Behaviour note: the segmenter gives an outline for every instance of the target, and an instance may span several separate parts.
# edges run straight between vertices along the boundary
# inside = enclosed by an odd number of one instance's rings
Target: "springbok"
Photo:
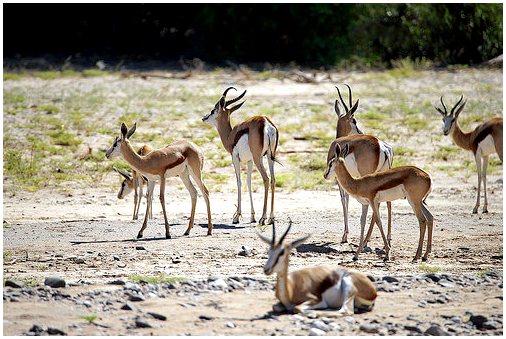
[[[298,313],[313,309],[337,308],[342,315],[354,314],[354,310],[362,311],[371,311],[377,296],[376,289],[367,276],[359,272],[338,268],[333,268],[325,266],[316,266],[304,268],[296,271],[288,272],[290,252],[309,237],[308,235],[289,243],[284,243],[285,238],[293,225],[289,219],[289,226],[276,244],[275,228],[273,224],[272,240],[258,233],[263,241],[270,245],[267,262],[264,266],[264,272],[267,276],[277,272],[276,297],[285,309],[291,312]]]
[[[231,114],[243,105],[244,101],[232,107],[230,105],[242,99],[246,93],[246,90],[236,98],[226,101],[227,92],[231,89],[237,90],[233,87],[229,87],[224,92],[212,111],[203,117],[201,121],[216,127],[226,151],[231,154],[236,176],[238,192],[238,202],[237,209],[233,217],[232,224],[237,224],[241,215],[241,180],[240,165],[243,161],[247,163],[247,181],[251,207],[251,214],[250,223],[256,222],[251,187],[251,181],[252,163],[254,163],[262,178],[264,185],[264,200],[262,216],[259,221],[261,225],[265,224],[267,213],[267,208],[269,185],[269,178],[263,164],[263,157],[266,155],[270,173],[271,199],[271,210],[270,217],[267,223],[269,224],[274,221],[274,203],[275,181],[274,165],[279,136],[277,128],[267,116],[254,116],[236,125],[232,128],[230,121]]]
[[[211,235],[213,226],[211,222],[211,217],[209,197],[209,192],[202,181],[201,177],[204,159],[202,151],[193,143],[185,140],[180,140],[162,148],[154,150],[143,156],[137,154],[130,143],[129,139],[136,130],[136,123],[130,130],[123,122],[121,128],[121,136],[116,138],[111,146],[106,153],[107,159],[120,156],[127,161],[134,170],[148,179],[148,202],[152,199],[154,187],[157,180],[159,180],[160,186],[160,201],[164,216],[166,235],[167,240],[171,238],[169,229],[169,225],[166,213],[164,196],[165,190],[165,180],[169,177],[179,176],[185,186],[190,193],[192,208],[188,227],[184,235],[189,235],[190,231],[193,226],[197,196],[197,192],[190,179],[190,175],[196,183],[204,197],[207,206],[208,228],[207,235]],[[143,232],[147,226],[148,215],[151,208],[151,204],[147,204],[146,213],[142,227],[138,233],[137,238],[142,238]]]
[[[127,171],[121,169],[113,168],[117,173],[121,175],[124,179],[121,184],[121,186],[117,196],[121,200],[131,192],[134,191],[134,205],[133,220],[138,220],[138,214],[143,194],[143,186],[147,184],[147,178],[143,177],[142,175],[138,175],[134,169],[131,174]],[[153,149],[147,145],[141,146],[137,152],[139,155],[143,156],[152,151]],[[150,208],[150,213],[149,217],[152,218],[152,208]],[[152,203],[152,201],[147,201],[148,205]]]
[[[424,201],[431,192],[431,178],[428,173],[414,166],[402,166],[366,175],[359,178],[354,178],[347,169],[344,160],[351,150],[347,144],[342,150],[337,142],[335,152],[336,156],[330,160],[324,174],[325,178],[329,177],[331,172],[335,173],[340,185],[349,194],[358,200],[363,206],[370,205],[373,210],[373,219],[379,227],[384,243],[386,253],[384,259],[385,261],[389,259],[390,244],[387,240],[383,231],[379,210],[379,202],[390,201],[406,198],[413,209],[419,222],[420,234],[418,248],[413,262],[417,261],[421,255],[426,228],[428,227],[428,235],[427,248],[422,260],[426,261],[431,250],[432,245],[433,218]],[[366,218],[362,214],[361,221],[361,234],[359,247],[352,260],[357,260],[363,248]],[[371,237],[373,223],[371,223],[367,237]]]
[[[483,180],[484,194],[484,198],[483,213],[488,213],[488,207],[486,183],[486,176],[488,164],[488,157],[492,154],[497,153],[501,161],[503,160],[503,117],[495,117],[488,120],[478,126],[471,132],[463,132],[457,120],[465,105],[467,100],[462,103],[463,95],[449,113],[448,112],[441,96],[440,100],[443,107],[444,111],[438,107],[434,107],[443,117],[443,131],[444,135],[450,134],[455,143],[464,150],[472,151],[476,162],[478,178],[477,200],[472,214],[476,214],[480,205],[480,197],[481,183]]]
[[[393,159],[393,148],[387,143],[382,141],[373,135],[365,134],[359,129],[354,115],[359,105],[359,100],[358,98],[353,106],[351,86],[344,84],[348,87],[349,95],[349,108],[345,103],[337,86],[336,87],[338,94],[345,111],[343,115],[341,113],[338,100],[335,100],[334,110],[338,118],[336,128],[336,138],[330,145],[327,156],[327,164],[335,155],[336,143],[343,147],[348,143],[350,151],[345,160],[347,168],[353,176],[357,177],[389,169],[392,165]],[[339,189],[342,203],[345,228],[341,242],[346,244],[349,231],[348,225],[349,195],[339,184]],[[388,217],[388,226],[387,237],[390,244],[391,239],[391,221],[392,217],[391,202],[387,201]],[[361,218],[366,218],[368,210],[367,206],[363,207]]]

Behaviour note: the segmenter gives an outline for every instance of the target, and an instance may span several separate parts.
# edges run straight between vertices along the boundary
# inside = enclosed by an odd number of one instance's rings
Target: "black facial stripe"
[[[277,264],[279,260],[280,257],[284,255],[284,250],[285,249],[281,250],[278,256],[277,256],[275,261],[273,265],[272,266],[273,269]]]

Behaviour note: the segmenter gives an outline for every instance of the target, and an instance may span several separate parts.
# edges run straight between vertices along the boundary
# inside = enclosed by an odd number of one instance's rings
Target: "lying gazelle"
[[[130,172],[123,170],[114,168],[114,170],[124,178],[117,196],[121,200],[131,192],[134,191],[134,205],[133,220],[138,220],[138,214],[143,194],[143,186],[147,184],[147,178],[143,177],[142,175],[138,175],[134,169],[131,174]],[[150,146],[146,145],[142,145],[137,152],[141,157],[145,155],[153,150]],[[150,213],[149,218],[152,218],[152,209],[153,208],[149,207]],[[146,203],[150,204],[153,202],[149,199]]]
[[[361,273],[340,268],[332,268],[325,266],[313,266],[288,273],[290,252],[310,236],[306,236],[289,243],[283,242],[293,223],[289,219],[289,226],[277,243],[275,237],[275,228],[273,223],[273,229],[272,240],[258,233],[261,239],[270,245],[269,256],[264,268],[265,274],[277,273],[276,296],[286,310],[297,313],[313,309],[337,308],[342,315],[354,314],[354,309],[361,311],[371,311],[377,295],[375,287],[367,277]]]
[[[503,117],[495,117],[488,120],[478,126],[471,132],[467,133],[462,131],[457,120],[467,101],[462,102],[463,96],[451,110],[449,114],[443,101],[442,95],[440,99],[444,111],[437,107],[434,108],[442,115],[444,124],[443,131],[444,135],[450,134],[452,138],[457,145],[465,150],[472,151],[476,162],[478,178],[477,201],[472,213],[477,213],[480,205],[480,197],[481,183],[483,180],[484,194],[484,198],[483,213],[488,213],[488,206],[486,184],[486,176],[489,155],[497,153],[502,163],[503,157],[502,149],[503,147]]]
[[[227,101],[225,99],[228,91],[231,89],[237,90],[233,87],[229,87],[224,92],[222,96],[211,112],[203,117],[202,121],[216,127],[226,151],[231,154],[236,176],[238,191],[238,202],[237,209],[233,217],[233,224],[238,223],[241,215],[241,193],[240,162],[246,162],[248,167],[247,176],[247,181],[251,207],[251,214],[250,223],[256,222],[252,196],[251,181],[252,164],[254,163],[257,169],[262,177],[264,185],[264,200],[262,216],[259,221],[259,224],[265,224],[267,213],[267,208],[269,184],[269,178],[263,164],[263,157],[266,156],[270,174],[271,198],[271,210],[270,217],[267,223],[272,223],[274,219],[274,201],[275,183],[274,164],[279,137],[278,131],[276,127],[268,117],[264,116],[255,116],[235,125],[232,129],[230,121],[230,115],[244,104],[244,101],[232,107],[230,105],[242,99],[246,93],[246,89],[242,94],[235,98]]]
[[[190,231],[193,226],[197,196],[197,192],[190,179],[190,175],[198,186],[203,195],[207,206],[208,226],[208,235],[212,235],[212,228],[209,198],[209,193],[201,178],[201,174],[204,159],[202,151],[194,144],[185,140],[179,140],[163,148],[154,150],[144,156],[137,154],[128,140],[136,130],[136,124],[130,129],[122,122],[121,129],[121,137],[116,137],[112,145],[106,153],[106,157],[109,158],[120,156],[129,163],[132,168],[148,179],[148,193],[147,200],[151,201],[156,180],[160,182],[160,200],[164,216],[166,235],[167,240],[171,238],[169,229],[169,225],[166,213],[164,196],[165,190],[165,180],[169,177],[179,176],[185,186],[190,193],[192,208],[188,227],[184,235],[189,235]],[[152,205],[147,204],[146,213],[142,227],[138,234],[137,238],[142,238],[144,230],[147,226],[148,215]]]
[[[349,194],[358,200],[363,205],[370,205],[373,210],[373,219],[379,227],[384,243],[386,253],[384,260],[389,260],[390,245],[385,237],[379,213],[379,202],[390,201],[406,198],[413,209],[419,222],[420,234],[417,252],[413,260],[418,260],[421,255],[426,228],[428,227],[428,233],[427,248],[422,260],[426,261],[431,251],[432,244],[433,216],[428,210],[425,201],[431,190],[431,179],[429,174],[415,166],[402,166],[371,174],[355,179],[346,168],[344,160],[351,150],[347,144],[343,149],[336,143],[336,156],[329,161],[324,176],[326,178],[330,177],[331,173],[335,174],[340,185]],[[366,218],[362,214],[361,221],[361,231],[359,247],[353,259],[357,260],[363,248]],[[369,237],[372,230],[372,222],[368,232]]]
[[[358,128],[356,120],[354,116],[359,104],[358,98],[353,106],[352,91],[349,85],[345,84],[348,88],[349,94],[349,108],[346,104],[342,97],[338,87],[336,86],[340,99],[346,113],[341,114],[338,100],[336,100],[334,108],[338,118],[336,128],[336,139],[331,144],[328,151],[327,160],[327,164],[335,155],[336,143],[342,147],[347,143],[351,151],[345,159],[345,163],[348,170],[355,177],[390,169],[393,161],[393,151],[391,146],[372,135],[365,134]],[[343,188],[339,186],[340,193],[343,210],[345,230],[341,242],[346,244],[349,231],[348,226],[348,216],[349,196]],[[391,240],[391,203],[387,201],[388,217],[388,228],[387,235],[389,244]],[[366,218],[368,210],[368,205],[363,205],[362,210],[362,218]]]

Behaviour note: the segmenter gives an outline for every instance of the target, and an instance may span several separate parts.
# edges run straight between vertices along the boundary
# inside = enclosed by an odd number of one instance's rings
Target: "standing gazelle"
[[[384,243],[386,254],[384,260],[389,260],[390,245],[383,231],[379,210],[379,202],[390,201],[406,198],[413,209],[419,222],[420,234],[417,252],[413,260],[418,260],[421,255],[426,228],[428,227],[428,235],[427,248],[422,260],[426,261],[431,250],[432,245],[433,215],[428,211],[425,201],[431,190],[431,179],[429,174],[415,166],[402,166],[371,174],[358,178],[353,178],[345,165],[345,159],[349,152],[349,146],[345,145],[342,150],[337,142],[335,152],[336,156],[330,160],[324,174],[325,178],[329,177],[331,172],[335,172],[340,185],[352,196],[364,205],[370,205],[373,210],[373,219],[379,227]],[[363,248],[366,218],[362,214],[361,221],[361,233],[359,247],[353,259],[357,260]],[[367,237],[368,238],[372,230],[373,223],[371,223]]]
[[[393,151],[391,146],[372,135],[365,134],[358,128],[356,120],[354,116],[359,104],[358,98],[353,106],[352,91],[349,85],[345,84],[348,88],[349,94],[349,108],[346,104],[342,97],[338,87],[336,86],[340,99],[345,111],[343,115],[341,113],[338,100],[335,100],[335,104],[334,108],[338,118],[336,128],[336,138],[331,144],[328,151],[327,160],[327,164],[335,155],[336,143],[343,147],[348,144],[350,151],[345,159],[345,163],[349,172],[354,176],[362,176],[391,168],[393,160]],[[340,185],[339,188],[343,210],[344,222],[345,228],[341,242],[346,244],[349,231],[348,222],[349,195]],[[391,220],[392,216],[391,203],[387,201],[388,217],[388,228],[387,237],[390,244],[391,239]],[[369,206],[365,205],[362,209],[362,214],[361,218],[366,218]],[[372,220],[370,225],[374,225]]]
[[[177,141],[163,148],[157,149],[150,152],[144,156],[137,154],[128,140],[136,130],[136,124],[130,129],[122,122],[121,129],[121,137],[116,137],[112,145],[106,153],[106,158],[116,157],[121,155],[130,165],[136,171],[148,179],[148,201],[152,199],[154,187],[157,180],[160,182],[160,201],[164,216],[166,235],[167,239],[171,239],[165,205],[165,180],[169,177],[179,176],[185,186],[190,193],[192,208],[188,227],[184,235],[189,235],[190,231],[193,226],[197,196],[197,192],[190,179],[190,175],[199,187],[204,197],[207,207],[208,225],[208,235],[212,235],[212,227],[209,197],[209,193],[201,178],[201,174],[204,159],[202,151],[193,143],[183,140]],[[138,234],[137,238],[142,238],[144,229],[146,228],[151,205],[147,204],[146,213],[142,227]]]
[[[362,311],[370,311],[374,305],[377,294],[376,289],[367,276],[361,273],[340,268],[333,268],[325,266],[317,266],[309,267],[288,273],[290,252],[310,236],[303,237],[290,243],[283,242],[291,227],[292,223],[289,219],[289,226],[277,243],[275,237],[275,228],[273,223],[272,240],[258,233],[263,241],[270,245],[268,260],[264,266],[264,273],[268,275],[277,272],[276,296],[286,310],[297,313],[313,309],[338,308],[340,314],[353,314],[355,309]]]
[[[495,117],[488,120],[476,127],[472,132],[466,133],[462,131],[457,120],[467,101],[462,102],[463,96],[451,110],[449,114],[443,101],[442,95],[440,99],[444,111],[437,107],[434,108],[442,115],[444,124],[443,131],[444,135],[450,134],[456,144],[460,147],[466,150],[472,151],[476,162],[478,178],[477,201],[473,210],[473,214],[478,212],[480,204],[480,197],[481,183],[483,180],[484,192],[484,198],[483,213],[488,213],[488,206],[486,184],[486,176],[489,154],[497,153],[502,163],[503,157],[502,149],[503,145],[503,117]]]
[[[274,164],[279,137],[278,131],[276,127],[268,117],[264,116],[255,116],[235,125],[232,129],[230,121],[230,115],[242,106],[244,101],[232,107],[230,105],[242,99],[246,93],[246,90],[236,98],[226,101],[227,92],[231,89],[237,90],[233,87],[229,87],[224,92],[222,96],[211,112],[203,117],[202,121],[216,127],[226,151],[231,154],[236,176],[238,191],[238,205],[232,221],[234,224],[238,223],[241,215],[241,193],[240,162],[246,162],[248,167],[247,176],[247,181],[251,207],[251,223],[256,222],[252,196],[251,183],[252,161],[262,177],[264,185],[264,200],[262,216],[258,223],[264,225],[267,215],[267,208],[269,184],[269,178],[263,164],[263,157],[266,155],[270,173],[271,199],[271,210],[270,217],[267,223],[269,224],[274,221],[274,201],[275,183]]]

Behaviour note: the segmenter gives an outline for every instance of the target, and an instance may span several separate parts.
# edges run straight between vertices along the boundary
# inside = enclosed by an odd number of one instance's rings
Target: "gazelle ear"
[[[124,140],[126,137],[126,135],[128,131],[127,127],[123,122],[121,125],[121,129],[122,139]]]
[[[132,178],[131,174],[128,172],[122,169],[120,169],[113,167],[114,172],[115,171],[126,179],[129,180],[133,179]]]
[[[457,110],[455,113],[455,118],[457,118],[463,109],[467,102],[467,100],[465,100]]]
[[[335,149],[335,155],[336,153],[335,157],[338,158],[339,158],[341,152],[341,148],[338,142],[336,142]]]
[[[445,112],[440,109],[439,107],[435,106],[433,107],[444,117],[446,116]]]
[[[356,103],[354,105],[350,110],[348,114],[350,117],[353,116],[358,107],[359,103],[359,99],[357,99]]]
[[[339,157],[344,158],[348,155],[349,151],[349,144],[346,144],[342,149],[340,154]]]
[[[134,133],[136,129],[136,122],[135,122],[133,127],[129,129],[126,135],[126,139],[129,139]]]
[[[294,241],[290,243],[290,248],[295,248],[301,244],[311,236],[309,235],[307,235]]]
[[[335,112],[339,118],[341,115],[338,101],[336,98],[335,103],[335,107],[334,105]]]

